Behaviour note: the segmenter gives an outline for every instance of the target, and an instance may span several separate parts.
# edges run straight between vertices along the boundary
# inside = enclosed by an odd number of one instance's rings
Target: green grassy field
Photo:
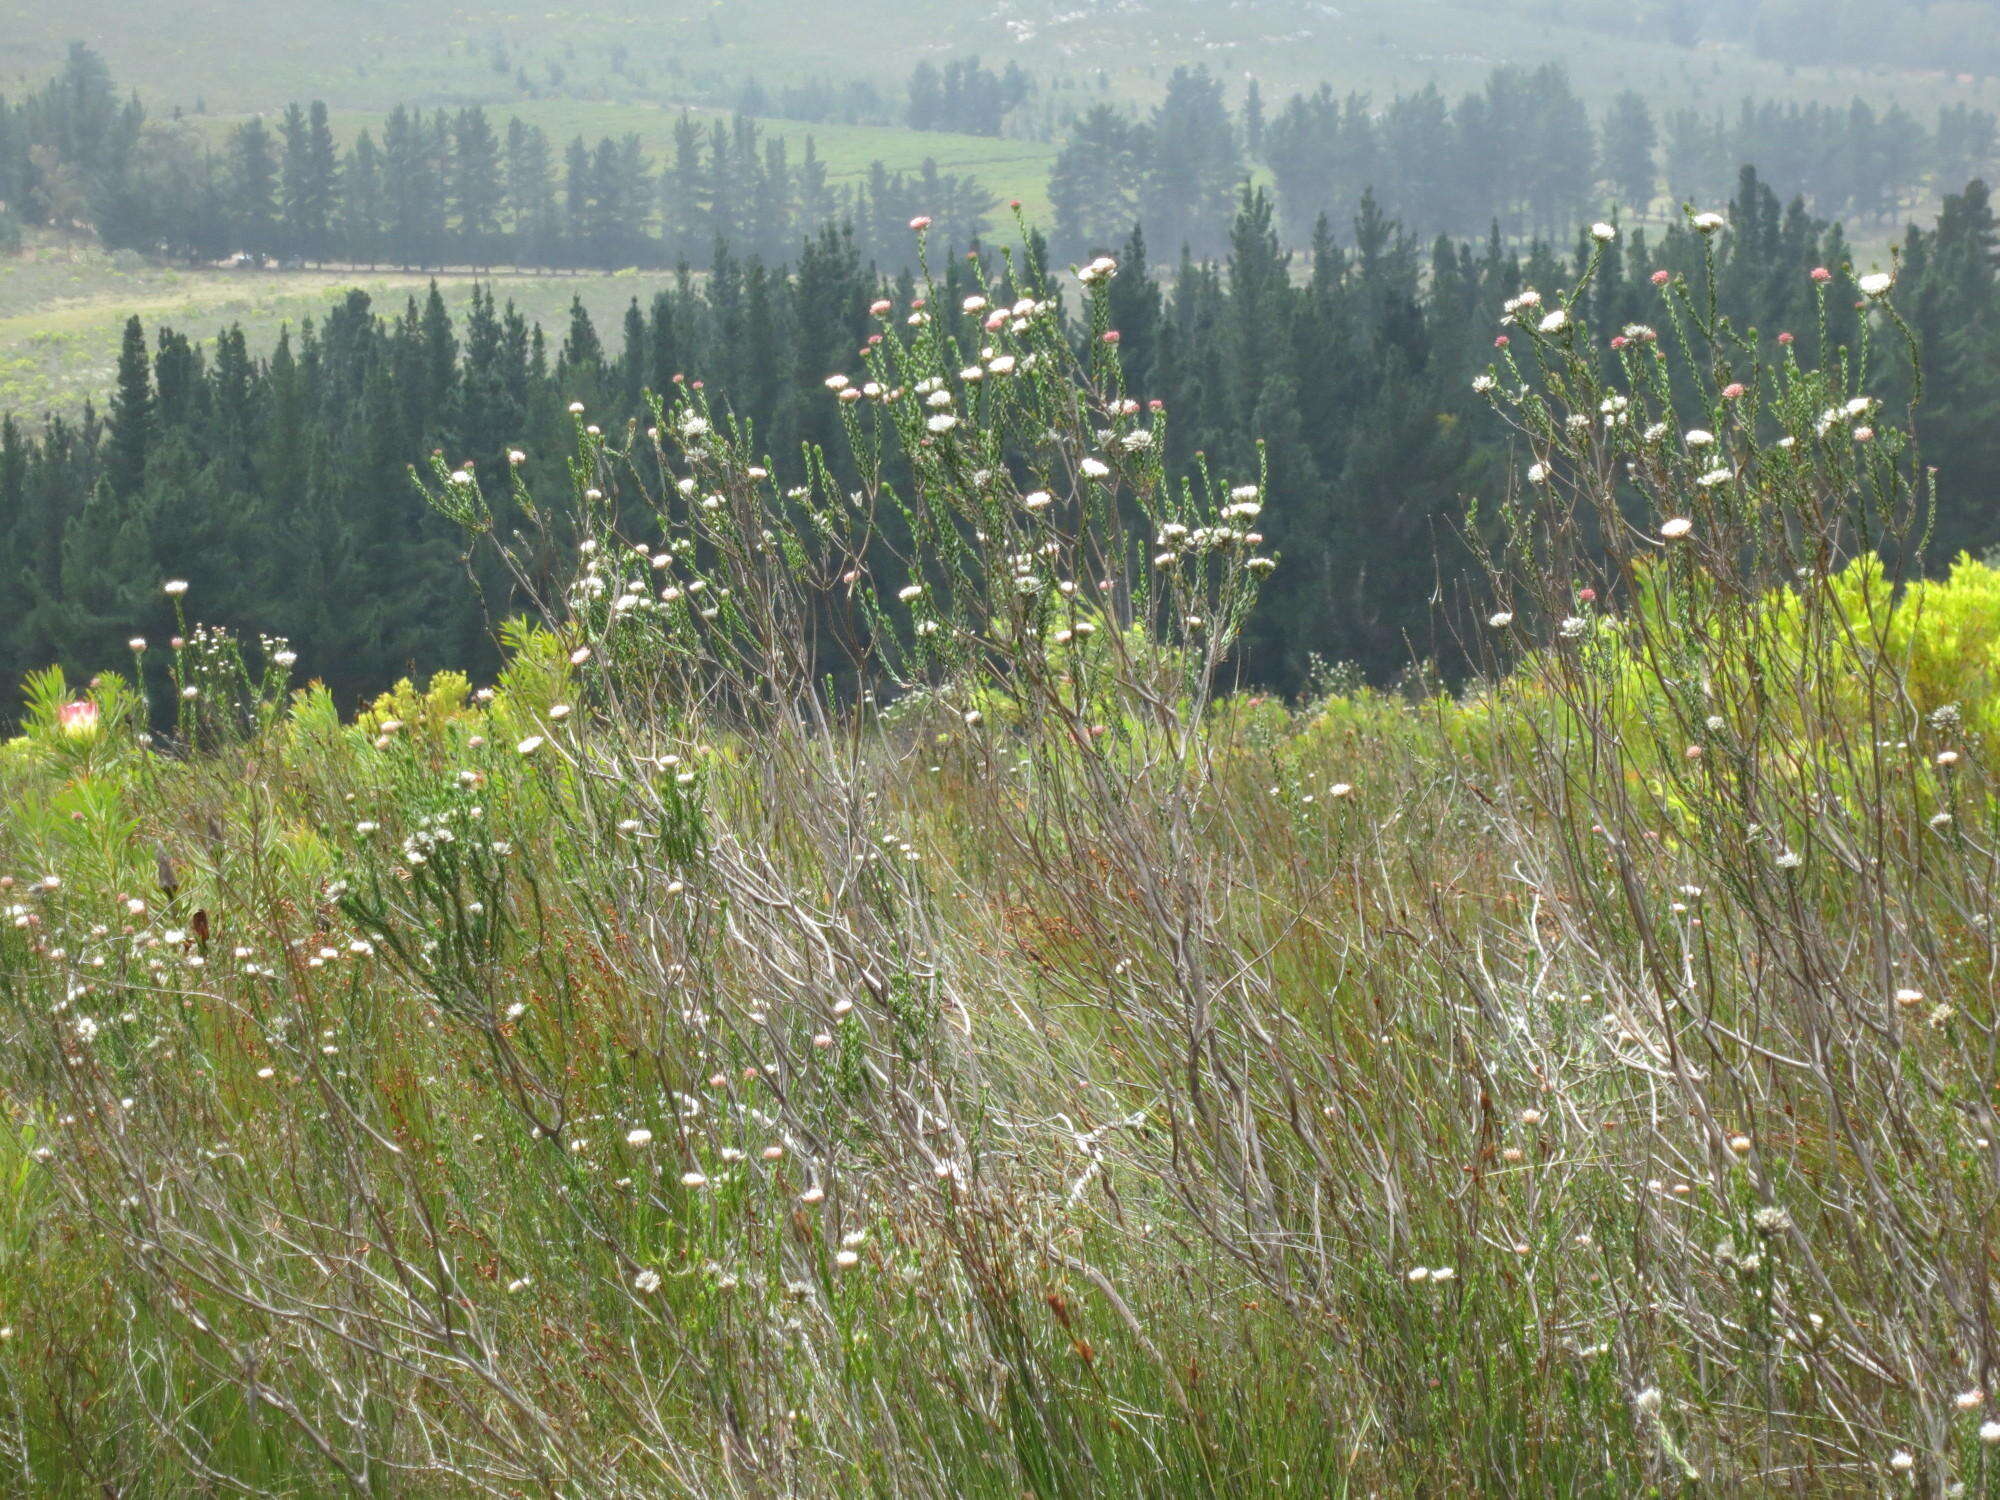
[[[810,124],[768,118],[760,121],[767,139],[785,138],[791,163],[801,162],[809,136],[836,187],[861,181],[876,160],[895,170],[910,171],[932,158],[944,172],[973,175],[1003,202],[1019,198],[1032,221],[1048,221],[1048,176],[1059,148],[1052,143],[941,132],[919,132],[892,126]],[[559,145],[579,136],[591,140],[638,134],[656,169],[672,159],[674,126],[685,111],[705,122],[730,118],[726,110],[642,102],[597,102],[570,100],[532,100],[495,105],[491,111],[497,131],[511,115],[539,126]],[[366,128],[380,142],[385,111],[331,109],[330,122],[343,146]],[[195,122],[204,136],[219,145],[248,115],[208,115]]]
[[[320,317],[351,286],[366,290],[383,312],[399,311],[405,298],[425,293],[430,276],[395,272],[357,275],[343,272],[240,272],[159,266],[129,253],[110,255],[93,246],[38,236],[21,257],[0,261],[0,412],[76,414],[87,400],[100,400],[111,385],[123,321],[139,314],[149,333],[166,324],[207,343],[226,326],[242,324],[253,353],[268,354],[282,328]],[[572,297],[581,294],[609,347],[617,349],[619,320],[632,296],[645,301],[671,278],[666,273],[628,271],[575,275],[448,275],[437,278],[455,316],[463,312],[475,281],[493,285],[503,304],[510,299],[558,338]]]

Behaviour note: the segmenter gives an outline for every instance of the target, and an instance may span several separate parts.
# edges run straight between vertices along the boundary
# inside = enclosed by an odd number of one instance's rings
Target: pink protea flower
[[[62,733],[73,738],[82,738],[94,735],[100,727],[100,715],[98,705],[93,701],[86,699],[63,703],[57,710],[57,724]]]
[[[1117,345],[1121,340],[1121,336],[1118,330],[1109,330],[1102,337],[1102,341],[1108,345]]]
[[[1824,284],[1833,280],[1833,274],[1828,268],[1821,266],[1813,268],[1810,274],[1810,279],[1816,283]]]
[[[1664,269],[1658,269],[1651,273],[1651,283],[1656,286],[1665,286],[1671,279],[1671,273]]]
[[[1496,348],[1507,348],[1510,342],[1508,336],[1504,335],[1500,335],[1495,338],[1494,344]]]
[[[1794,341],[1795,337],[1789,330],[1781,333],[1777,336],[1778,343],[1782,346],[1790,346]]]
[[[933,220],[928,216],[919,215],[911,220],[909,226],[912,231],[919,232],[925,231],[932,226]]]
[[[892,309],[892,303],[886,299],[881,299],[872,303],[870,309],[871,314],[878,316],[887,315]]]
[[[1721,393],[1723,400],[1737,400],[1745,394],[1745,386],[1739,382],[1732,382],[1723,389]]]
[[[1622,335],[1616,335],[1611,338],[1609,342],[1612,349],[1617,350],[1624,348],[1629,341]]]

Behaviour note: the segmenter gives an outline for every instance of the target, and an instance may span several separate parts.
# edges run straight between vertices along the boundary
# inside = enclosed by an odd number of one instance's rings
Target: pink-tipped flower
[[[910,229],[915,232],[922,232],[932,227],[933,221],[931,217],[921,215],[911,219],[909,225]]]
[[[100,716],[98,705],[93,701],[85,699],[61,704],[57,712],[57,724],[62,733],[73,738],[82,738],[94,735],[99,730]]]
[[[1780,332],[1777,338],[1779,345],[1789,347],[1794,343],[1796,337],[1790,331]]]
[[[883,316],[891,312],[893,304],[888,299],[881,299],[872,303],[870,309],[871,314],[875,316]]]
[[[1505,335],[1498,335],[1494,341],[1494,347],[1503,349],[1509,346],[1509,338]]]
[[[1813,282],[1822,284],[1830,282],[1833,278],[1833,273],[1823,265],[1812,269],[1810,273],[1810,278]]]
[[[1666,286],[1671,279],[1671,273],[1664,269],[1658,269],[1651,273],[1651,283],[1656,286]]]
[[[1109,330],[1102,337],[1102,342],[1108,345],[1115,345],[1119,344],[1121,340],[1121,336],[1118,330]]]
[[[1723,389],[1721,393],[1723,400],[1733,400],[1741,398],[1745,393],[1745,386],[1737,382],[1732,382]]]

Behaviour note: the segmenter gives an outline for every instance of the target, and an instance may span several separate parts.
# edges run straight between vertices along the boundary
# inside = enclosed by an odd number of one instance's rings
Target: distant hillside
[[[1474,87],[1495,64],[1565,61],[1592,102],[1628,87],[1710,108],[1743,96],[1844,99],[1858,92],[1929,111],[1941,103],[2000,103],[2000,85],[1959,71],[1992,67],[1991,6],[1888,2],[1865,9],[1837,0],[1814,7],[1816,36],[1803,56],[1863,58],[1867,66],[1795,66],[1784,60],[1806,46],[1792,0],[1724,6],[1717,0],[1524,0],[1500,6],[1433,0],[1002,0],[985,6],[950,0],[848,0],[833,28],[819,0],[608,0],[575,9],[526,9],[479,0],[447,8],[405,0],[336,0],[297,9],[244,0],[164,7],[153,0],[86,0],[60,8],[38,0],[0,0],[0,35],[8,38],[0,89],[47,75],[70,39],[86,39],[152,102],[240,113],[312,95],[346,110],[380,110],[400,101],[491,104],[540,97],[648,103],[731,103],[748,78],[770,88],[863,80],[895,100],[916,64],[976,52],[995,65],[1016,62],[1043,81],[1037,112],[1057,116],[1102,96],[1151,101],[1174,65],[1204,61],[1237,84],[1255,75],[1269,94],[1318,85],[1389,93],[1435,80],[1448,91]],[[1883,59],[1929,66],[1893,69]]]

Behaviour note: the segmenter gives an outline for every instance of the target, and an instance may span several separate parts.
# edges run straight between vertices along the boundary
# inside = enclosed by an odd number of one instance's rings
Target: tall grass
[[[1262,576],[1254,473],[1174,485],[1160,465],[1162,414],[1126,398],[1100,295],[1079,357],[1033,285],[1007,282],[981,308],[887,307],[866,364],[835,383],[860,486],[809,453],[788,478],[695,389],[623,435],[578,420],[575,512],[494,537],[479,475],[440,465],[426,491],[542,597],[498,684],[404,685],[351,724],[286,676],[288,653],[182,627],[174,734],[149,744],[125,680],[32,683],[29,733],[0,754],[5,1135],[0,1141],[0,1443],[15,1489],[37,1493],[987,1495],[2000,1492],[1989,1421],[1994,1206],[1993,831],[1979,703],[1933,704],[1926,619],[1987,587],[1893,588],[1920,535],[1925,483],[1906,432],[1864,401],[1870,350],[1815,372],[1711,316],[1703,286],[1666,286],[1661,332],[1627,330],[1610,364],[1570,303],[1525,306],[1491,388],[1536,477],[1472,528],[1492,548],[1494,640],[1513,663],[1461,697],[1346,691],[1292,708],[1229,691],[1232,645]]]

